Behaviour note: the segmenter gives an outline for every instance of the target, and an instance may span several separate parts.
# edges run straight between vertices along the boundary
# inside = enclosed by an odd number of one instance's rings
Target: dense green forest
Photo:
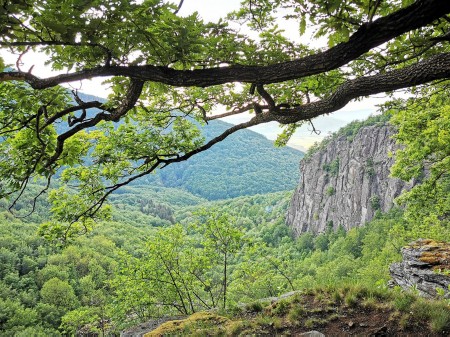
[[[439,192],[447,190],[448,176],[441,170],[448,148],[437,137],[445,136],[449,110],[445,109],[447,98],[436,98],[436,108],[426,103],[433,115],[427,124],[415,124],[421,109],[416,101],[411,107],[417,114],[406,116],[401,104],[389,110],[389,117],[378,117],[342,129],[338,136],[368,124],[389,121],[400,129],[397,137],[406,147],[397,153],[398,157],[394,170],[402,169],[401,174],[421,175],[425,164],[431,174],[399,200],[403,208],[395,208],[387,214],[379,214],[369,223],[346,232],[340,227],[336,232],[331,228],[316,236],[306,232],[295,240],[283,220],[291,195],[290,191],[241,197],[219,201],[208,201],[173,188],[138,186],[126,187],[112,197],[113,221],[100,223],[88,234],[61,245],[38,236],[38,225],[27,218],[21,220],[4,211],[1,216],[1,242],[0,325],[3,335],[36,336],[83,333],[114,334],[127,327],[152,318],[170,315],[185,315],[214,308],[231,311],[239,304],[282,294],[293,290],[354,285],[387,290],[389,264],[400,259],[400,248],[415,239],[423,237],[449,241],[450,232],[446,215],[447,200]],[[416,132],[422,132],[433,152],[424,152],[417,144]],[[404,154],[412,151],[421,159],[411,162]],[[428,155],[436,159],[435,165],[428,166]],[[46,208],[38,204],[38,211]]]
[[[155,177],[152,176],[148,178],[149,183],[159,183],[163,186],[182,188],[195,195],[211,200],[225,199],[239,196],[275,192],[294,188],[298,181],[298,162],[303,156],[302,152],[289,147],[275,148],[273,143],[260,134],[247,130],[243,130],[231,136],[207,151],[201,153],[185,162],[174,164],[158,172]],[[212,121],[201,129],[207,141],[222,133],[232,125],[221,121]]]
[[[210,200],[226,199],[244,195],[250,195],[288,190],[294,188],[299,179],[298,163],[303,156],[302,152],[289,147],[274,148],[274,143],[263,136],[250,130],[241,130],[210,149],[195,156],[184,162],[174,163],[166,167],[162,170],[158,170],[133,184],[153,186],[170,187],[183,189],[197,196]],[[208,141],[221,134],[233,125],[219,120],[213,120],[205,124],[197,124],[200,128],[202,136]],[[95,96],[79,93],[79,98],[85,101],[93,100],[102,102],[105,100]],[[95,114],[96,109],[88,109],[86,115],[91,116]],[[67,125],[58,125],[60,132],[67,131]]]
[[[238,7],[223,9],[229,2],[217,1],[213,13],[200,13],[210,1],[122,0],[81,1],[77,0],[15,1],[4,0],[0,9],[0,334],[7,336],[117,336],[125,328],[156,318],[188,315],[205,311],[230,315],[249,306],[253,311],[246,318],[257,319],[274,331],[282,324],[276,314],[288,315],[291,322],[299,319],[304,308],[283,300],[265,309],[258,300],[296,290],[315,304],[339,304],[338,309],[356,307],[364,294],[365,310],[386,298],[394,301],[386,320],[397,318],[401,327],[429,321],[432,333],[448,335],[450,328],[449,299],[425,302],[398,288],[388,289],[388,265],[399,260],[401,247],[418,238],[450,241],[450,47],[450,2],[446,0],[315,0],[239,1]],[[270,141],[246,129],[262,124],[277,123],[281,126],[276,146],[286,145],[299,127],[306,125],[317,134],[313,118],[339,111],[350,102],[381,93],[387,100],[378,108],[382,115],[367,122],[355,122],[311,149],[310,154],[326,146],[327,141],[343,134],[351,140],[362,125],[375,122],[390,123],[396,128],[398,147],[391,175],[406,181],[413,179],[419,183],[396,200],[397,207],[350,231],[330,227],[316,235],[307,232],[295,239],[285,223],[285,212],[298,176],[298,162],[303,153],[287,148],[274,150]],[[99,90],[108,90],[107,100],[79,93],[85,82],[96,79]],[[240,121],[235,125],[216,121],[231,115]],[[238,335],[243,323],[229,334]],[[302,328],[315,328],[313,320]],[[337,171],[337,163],[327,169]],[[323,289],[334,289],[325,295]]]
[[[386,289],[388,279],[388,265],[400,259],[399,248],[417,237],[449,238],[448,228],[425,228],[420,225],[413,225],[404,220],[403,211],[397,209],[374,220],[362,228],[355,228],[347,233],[341,229],[336,232],[330,230],[317,236],[305,234],[294,241],[283,221],[290,193],[279,193],[238,198],[227,201],[190,206],[174,214],[180,225],[160,227],[130,225],[122,222],[111,222],[98,225],[95,230],[67,245],[58,247],[37,235],[37,225],[14,219],[9,213],[2,213],[0,259],[1,267],[0,318],[2,334],[22,336],[36,335],[42,336],[91,332],[113,334],[126,327],[160,316],[186,314],[223,306],[230,310],[238,304],[278,295],[289,291],[316,287],[355,284]],[[124,210],[122,215],[132,217],[136,214]]]

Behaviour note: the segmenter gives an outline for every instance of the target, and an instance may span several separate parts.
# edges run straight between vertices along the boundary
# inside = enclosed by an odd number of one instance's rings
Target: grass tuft
[[[440,333],[450,329],[450,309],[446,306],[442,306],[444,305],[439,306],[433,305],[434,308],[432,309],[433,315],[429,318],[431,319],[430,326],[433,332]]]
[[[413,303],[416,301],[417,297],[414,295],[410,293],[399,293],[394,297],[393,302],[395,309],[396,309],[402,312],[409,312]]]
[[[261,302],[256,301],[251,303],[250,303],[245,306],[245,311],[250,312],[258,313],[263,311],[263,306]]]
[[[287,316],[288,320],[293,324],[295,324],[299,322],[303,317],[305,314],[305,310],[302,306],[298,305],[297,305],[293,307],[292,307],[289,312]]]
[[[278,316],[282,316],[286,314],[289,310],[290,306],[290,304],[287,300],[283,299],[276,303],[272,310],[272,314]]]
[[[353,293],[354,292],[351,292],[347,293],[344,299],[344,301],[347,306],[352,308],[357,306],[358,302],[358,299],[357,294]]]

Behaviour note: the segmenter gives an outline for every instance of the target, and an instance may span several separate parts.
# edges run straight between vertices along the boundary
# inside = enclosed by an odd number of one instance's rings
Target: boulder
[[[401,249],[403,259],[400,263],[393,263],[390,267],[390,274],[394,285],[398,285],[404,289],[417,289],[420,295],[430,298],[436,297],[438,294],[436,289],[440,288],[439,292],[443,293],[446,298],[450,298],[450,293],[449,289],[450,281],[450,243],[446,242],[427,239],[420,239]]]

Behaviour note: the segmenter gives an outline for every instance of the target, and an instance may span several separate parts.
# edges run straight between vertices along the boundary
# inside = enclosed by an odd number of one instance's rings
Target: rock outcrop
[[[440,288],[441,295],[450,298],[449,288],[450,282],[450,277],[448,273],[450,269],[450,243],[446,242],[423,239],[420,239],[403,248],[402,249],[403,260],[399,263],[395,263],[390,266],[390,274],[395,285],[398,285],[405,289],[415,288],[423,297],[436,297],[438,294],[436,289]]]
[[[373,217],[378,210],[386,213],[393,205],[393,201],[404,189],[409,189],[412,185],[390,177],[390,168],[395,160],[388,155],[396,150],[396,144],[392,138],[393,128],[387,125],[373,125],[363,127],[356,133],[352,140],[343,135],[331,140],[324,149],[318,151],[308,158],[301,161],[300,168],[301,173],[299,185],[293,196],[287,215],[287,222],[293,229],[297,236],[304,232],[320,233],[326,230],[329,225],[335,228],[342,226],[347,230],[354,227],[363,225]]]

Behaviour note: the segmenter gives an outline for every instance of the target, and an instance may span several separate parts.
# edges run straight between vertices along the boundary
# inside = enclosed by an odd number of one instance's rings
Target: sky
[[[316,142],[353,120],[358,119],[364,119],[373,114],[377,111],[376,105],[385,102],[384,96],[380,95],[379,96],[367,98],[357,102],[352,102],[340,110],[329,115],[319,117],[313,120],[315,128],[319,130],[321,134],[314,134],[310,125],[303,125],[293,136],[288,145],[304,151]],[[231,11],[239,8],[240,0],[184,0],[183,4],[179,12],[180,15],[187,15],[196,11],[206,21],[216,21]],[[33,65],[33,75],[44,77],[58,74],[51,71],[49,67],[44,65],[45,61],[45,55],[32,53],[28,53],[23,57],[21,69],[27,71]],[[104,79],[87,80],[80,82],[71,83],[69,89],[77,89],[88,94],[104,97],[108,96],[108,92],[101,84]],[[263,134],[269,139],[274,140],[281,129],[275,122],[251,128],[252,130]],[[298,24],[282,20],[280,24],[288,36],[294,39],[299,39],[298,28]],[[225,118],[224,121],[235,124],[248,120],[252,116],[247,114]],[[1,55],[7,63],[15,64],[18,55],[9,55],[4,51],[0,51]],[[303,44],[307,38],[308,33],[302,37]],[[179,3],[175,0],[170,0],[177,4]]]
[[[311,125],[305,125],[298,129],[291,139],[288,145],[304,151],[316,142],[321,140],[328,135],[354,120],[362,120],[376,113],[377,109],[376,105],[383,103],[385,99],[383,95],[379,95],[358,101],[350,102],[346,107],[330,115],[318,117],[313,121],[315,129],[320,130],[319,134],[313,133]],[[179,13],[185,15],[197,11],[202,18],[207,21],[216,21],[227,13],[238,8],[241,0],[209,0],[205,1],[197,0],[184,0],[182,7]],[[251,128],[252,130],[263,134],[269,139],[274,140],[281,130],[280,126],[275,122],[259,125]],[[280,25],[286,32],[288,36],[294,39],[300,39],[298,31],[298,24],[294,22],[280,21]],[[227,117],[222,120],[235,124],[243,122],[251,118],[250,114]],[[315,44],[315,47],[323,47],[326,43],[323,39],[319,45]],[[301,37],[303,44],[305,38],[313,32],[306,32],[305,36]]]

